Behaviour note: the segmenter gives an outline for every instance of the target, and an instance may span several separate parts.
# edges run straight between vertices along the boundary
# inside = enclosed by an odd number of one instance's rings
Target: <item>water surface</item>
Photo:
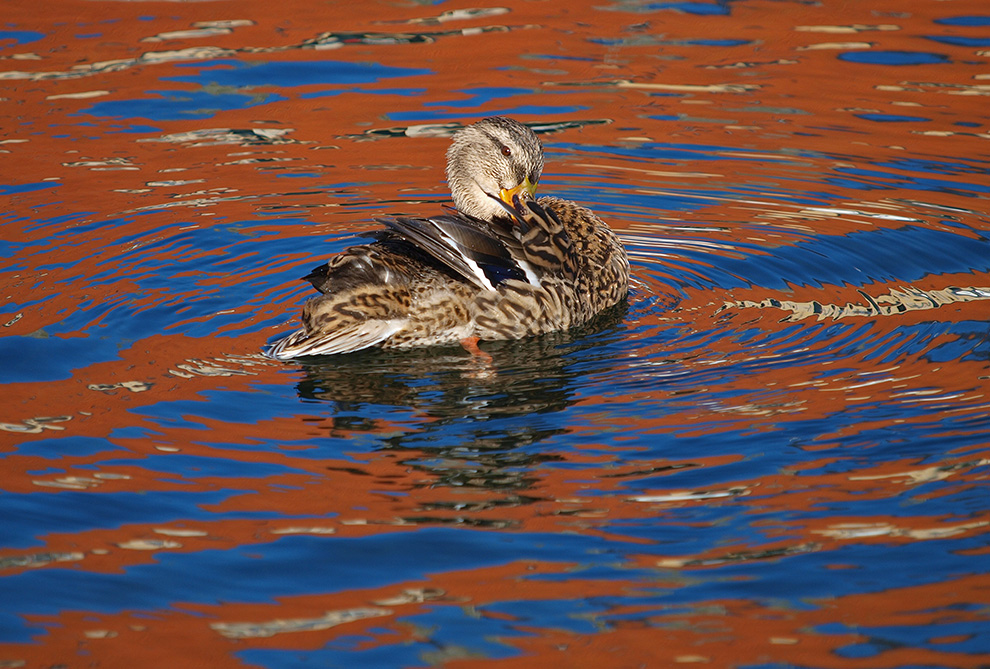
[[[407,667],[984,667],[990,654],[987,479],[990,460],[990,79],[990,13],[978,1],[825,3],[509,3],[497,8],[394,3],[364,9],[313,3],[65,3],[10,7],[0,34],[0,288],[0,408],[0,666]],[[634,277],[629,301],[583,328],[525,341],[482,343],[491,363],[452,346],[401,352],[370,351],[304,364],[278,364],[259,355],[266,342],[293,328],[309,288],[297,278],[376,227],[374,215],[435,213],[448,198],[441,165],[450,134],[460,125],[496,113],[534,124],[548,150],[542,191],[590,205],[618,231],[630,252]]]

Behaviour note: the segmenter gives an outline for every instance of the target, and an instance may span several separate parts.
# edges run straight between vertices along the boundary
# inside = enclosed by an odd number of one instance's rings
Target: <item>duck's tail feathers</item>
[[[382,343],[401,328],[401,322],[390,320],[368,320],[342,327],[326,333],[311,333],[302,328],[276,341],[267,349],[266,354],[273,359],[284,361],[311,356],[331,355],[359,351]]]

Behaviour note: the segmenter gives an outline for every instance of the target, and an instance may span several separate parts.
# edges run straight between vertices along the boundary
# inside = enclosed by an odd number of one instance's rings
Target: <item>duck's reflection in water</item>
[[[481,488],[502,493],[499,498],[478,502],[485,506],[527,503],[520,493],[533,485],[533,468],[541,463],[562,460],[559,447],[542,452],[532,447],[570,431],[571,422],[559,415],[575,403],[583,380],[615,366],[627,307],[625,303],[604,312],[584,327],[524,340],[483,343],[481,347],[491,360],[474,356],[459,347],[435,347],[398,351],[373,351],[316,359],[303,367],[307,377],[296,386],[300,397],[327,403],[330,414],[318,419],[320,426],[334,433],[373,433],[377,450],[402,453],[404,465],[426,474],[430,487]]]

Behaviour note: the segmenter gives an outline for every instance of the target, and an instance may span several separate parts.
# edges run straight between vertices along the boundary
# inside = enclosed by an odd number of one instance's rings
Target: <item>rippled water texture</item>
[[[6,3],[0,31],[0,380],[0,667],[666,667],[990,667],[990,494],[990,10],[984,1],[736,2],[517,1],[489,10],[445,3],[39,1]],[[621,234],[634,264],[630,301],[581,330],[520,342],[482,344],[490,364],[457,347],[355,354],[305,365],[276,363],[259,355],[266,342],[292,329],[311,289],[298,278],[375,227],[376,214],[431,214],[449,199],[441,168],[450,133],[461,124],[499,112],[535,125],[548,149],[542,190],[590,205]]]

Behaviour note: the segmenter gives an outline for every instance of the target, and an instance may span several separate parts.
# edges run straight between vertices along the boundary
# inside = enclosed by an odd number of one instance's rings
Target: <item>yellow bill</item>
[[[513,196],[520,194],[524,192],[533,198],[538,184],[530,181],[528,175],[521,184],[511,189],[501,189],[499,195],[500,199],[511,207],[513,203]]]

